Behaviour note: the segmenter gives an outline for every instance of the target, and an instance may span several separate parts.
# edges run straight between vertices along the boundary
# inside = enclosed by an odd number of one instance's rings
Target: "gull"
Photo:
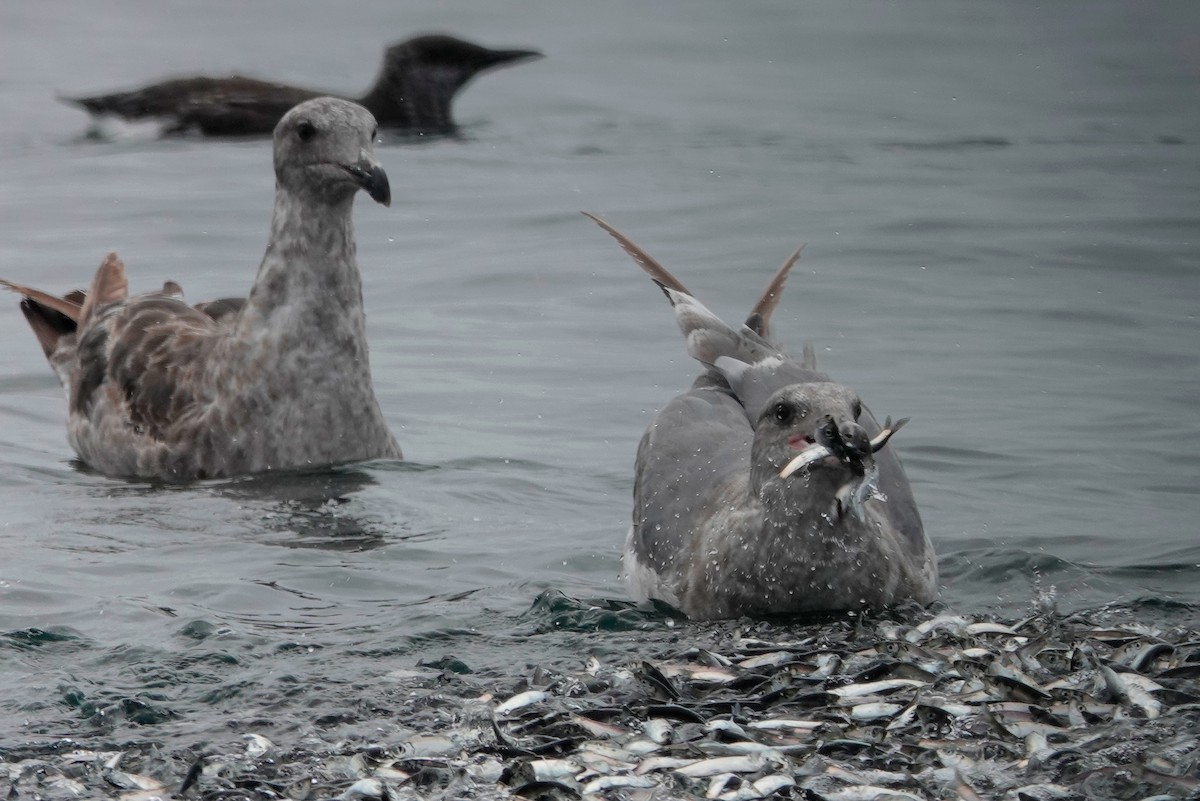
[[[937,565],[901,463],[887,443],[903,422],[880,426],[855,392],[818,371],[811,346],[800,361],[793,360],[772,339],[768,324],[799,250],[786,260],[739,329],[726,325],[651,256],[603,220],[587,214],[618,241],[669,298],[690,355],[704,366],[691,388],[666,404],[641,438],[636,457],[633,518],[624,549],[622,574],[633,598],[663,600],[695,619],[881,608],[909,599],[926,605],[937,596]]]
[[[93,470],[112,477],[178,482],[338,464],[381,458],[401,458],[400,448],[387,426],[374,393],[369,366],[362,292],[351,214],[354,197],[362,189],[383,206],[391,204],[388,177],[373,155],[377,124],[366,108],[342,99],[318,98],[301,103],[284,116],[274,130],[275,201],[268,242],[249,296],[188,305],[178,284],[167,281],[160,290],[130,296],[123,263],[112,253],[104,260],[86,292],[76,291],[61,297],[9,282],[3,284],[22,296],[21,309],[68,396],[68,440],[80,459]]]

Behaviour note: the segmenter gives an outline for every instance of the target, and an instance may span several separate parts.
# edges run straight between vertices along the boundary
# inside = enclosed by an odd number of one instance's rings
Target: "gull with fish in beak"
[[[768,324],[799,250],[783,264],[739,330],[726,325],[653,258],[602,219],[586,214],[612,235],[669,298],[691,355],[705,367],[690,389],[664,406],[641,440],[636,459],[633,521],[624,550],[624,579],[632,597],[665,601],[698,619],[878,608],[909,600],[927,605],[936,597],[938,576],[935,552],[924,531],[903,467],[888,442],[907,420],[879,425],[855,393],[817,370],[813,349],[806,346],[802,361],[792,360],[772,339]]]

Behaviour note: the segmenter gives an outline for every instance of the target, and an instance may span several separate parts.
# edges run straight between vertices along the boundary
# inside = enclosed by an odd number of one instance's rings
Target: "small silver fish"
[[[921,623],[905,634],[905,639],[913,644],[923,641],[930,634],[941,630],[945,630],[955,633],[961,632],[969,622],[964,616],[947,612],[942,612],[934,617]]]
[[[732,720],[722,719],[714,719],[707,722],[704,727],[707,732],[720,732],[744,740],[750,739],[749,736],[741,726]]]
[[[848,787],[822,794],[822,798],[828,801],[877,801],[881,799],[887,799],[887,801],[926,801],[923,797],[915,795],[892,788],[866,785]]]
[[[811,750],[811,746],[807,744],[783,745],[770,745],[748,740],[729,742],[724,742],[713,740],[706,740],[695,744],[696,748],[706,754],[715,755],[734,755],[761,754],[773,759],[778,759],[784,754]]]
[[[586,768],[607,773],[615,769],[620,770],[626,769],[633,760],[633,755],[622,748],[607,742],[595,741],[582,743],[574,757],[583,763]]]
[[[730,783],[737,780],[736,774],[732,773],[723,773],[712,777],[705,794],[705,799],[715,799],[720,797]]]
[[[1161,714],[1162,704],[1150,695],[1151,691],[1164,689],[1162,686],[1145,677],[1138,674],[1116,672],[1106,665],[1100,664],[1099,669],[1110,692],[1123,704],[1138,710],[1148,719],[1155,719]]]
[[[576,776],[582,772],[583,768],[578,762],[570,759],[546,759],[542,760],[535,760],[525,763],[525,768],[535,781],[541,782],[558,780]]]
[[[1015,797],[1034,799],[1038,801],[1053,801],[1057,799],[1069,799],[1078,797],[1077,789],[1068,787],[1063,785],[1042,783],[1022,786],[1014,789]]]
[[[630,733],[627,729],[580,715],[573,715],[569,717],[571,722],[581,727],[594,737],[609,738],[627,737]]]
[[[548,693],[541,691],[533,690],[529,690],[516,695],[496,706],[495,710],[495,714],[500,715],[505,715],[520,709],[543,701],[550,697]]]
[[[338,798],[344,801],[357,801],[357,799],[374,799],[383,797],[385,790],[381,780],[374,778],[364,778],[355,782],[343,793]]]
[[[265,755],[274,750],[275,746],[269,739],[259,734],[251,733],[242,736],[246,743],[246,755],[252,759],[256,759]]]
[[[824,445],[814,444],[803,450],[786,465],[778,474],[780,478],[787,478],[799,470],[825,458],[836,456],[833,450]],[[872,454],[885,446],[887,442],[910,418],[903,418],[893,424],[889,416],[881,430],[870,442]]]
[[[810,732],[823,725],[824,721],[780,718],[778,719],[767,719],[751,722],[747,725],[752,729],[773,730],[788,730],[800,732]]]
[[[644,756],[658,751],[662,748],[661,744],[655,742],[647,738],[635,738],[624,741],[623,748],[631,754],[637,756]]]
[[[1016,636],[1017,632],[1011,627],[998,623],[987,621],[979,621],[981,622],[971,623],[964,627],[964,631],[968,634],[974,635],[989,634],[1000,634]]]
[[[642,731],[650,740],[661,745],[670,743],[674,738],[674,728],[670,721],[660,718],[653,718],[645,721],[642,725]]]
[[[849,699],[889,692],[902,688],[922,686],[926,683],[915,679],[885,679],[876,681],[853,684],[829,689],[829,693],[841,699]]]
[[[767,797],[777,792],[782,789],[795,786],[796,782],[792,777],[780,774],[776,774],[763,777],[754,782],[752,786],[755,792],[762,797]]]
[[[879,470],[876,464],[872,463],[864,468],[863,476],[850,480],[835,493],[835,504],[832,512],[838,517],[843,517],[848,512],[852,513],[860,522],[865,520],[864,504],[874,497],[886,502],[886,497],[879,489]]]
[[[404,782],[411,778],[411,774],[394,767],[393,762],[388,762],[387,764],[376,767],[372,777],[399,784]]]
[[[463,744],[460,739],[450,735],[440,734],[423,734],[414,736],[403,742],[405,756],[430,757],[455,755],[463,751]]]
[[[752,773],[761,770],[768,764],[768,760],[760,755],[740,755],[706,759],[681,768],[677,768],[676,772],[682,775],[694,778],[705,778],[724,773]]]
[[[733,682],[739,678],[738,674],[732,670],[719,667],[671,663],[665,663],[658,666],[664,676],[669,678],[684,677],[692,681],[715,684],[725,684]]]
[[[774,667],[797,660],[795,654],[785,651],[777,651],[758,655],[748,658],[739,662],[739,667],[746,669],[753,669],[763,667]]]
[[[902,711],[904,707],[899,704],[880,702],[871,702],[857,705],[851,708],[850,715],[852,719],[859,721],[866,721],[895,716]]]
[[[629,775],[612,775],[610,776],[602,776],[592,780],[585,784],[582,790],[583,795],[598,793],[617,788],[651,788],[657,786],[657,782],[650,777]]]
[[[886,728],[889,731],[899,730],[909,725],[915,717],[919,704],[915,701],[909,705],[898,715],[889,722]]]
[[[637,766],[634,771],[634,775],[641,775],[650,772],[669,770],[674,770],[694,764],[700,760],[692,758],[661,756],[645,758]]]
[[[158,792],[163,791],[164,787],[161,782],[153,778],[120,770],[114,767],[105,767],[102,772],[103,779],[121,790],[137,790]]]
[[[825,458],[834,456],[833,451],[824,445],[813,444],[802,451],[790,461],[784,467],[779,473],[779,478],[787,478],[799,470]]]
[[[1025,736],[1025,750],[1026,758],[1029,763],[1036,765],[1042,762],[1054,752],[1045,735],[1039,731],[1032,731]]]

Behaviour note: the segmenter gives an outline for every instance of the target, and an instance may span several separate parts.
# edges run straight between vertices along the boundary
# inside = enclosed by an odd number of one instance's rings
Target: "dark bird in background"
[[[96,115],[114,115],[131,121],[153,119],[161,120],[164,134],[178,134],[196,130],[207,136],[241,136],[271,133],[284,114],[299,103],[322,95],[344,96],[324,90],[302,88],[235,75],[223,78],[199,77],[173,79],[125,92],[85,97],[61,98]],[[347,98],[367,108],[383,128],[416,133],[451,134],[456,130],[450,106],[457,92],[477,74],[490,69],[540,58],[541,52],[524,49],[490,49],[446,35],[422,35],[388,46],[376,83],[363,97]]]

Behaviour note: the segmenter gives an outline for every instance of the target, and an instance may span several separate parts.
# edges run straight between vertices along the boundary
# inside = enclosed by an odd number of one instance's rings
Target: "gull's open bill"
[[[829,447],[819,444],[814,444],[803,451],[790,461],[779,473],[779,478],[787,478],[802,468],[822,459],[836,455]],[[910,418],[905,417],[893,424],[890,418],[886,420],[883,428],[870,442],[872,454],[877,452],[887,444],[888,440],[908,422]]]

